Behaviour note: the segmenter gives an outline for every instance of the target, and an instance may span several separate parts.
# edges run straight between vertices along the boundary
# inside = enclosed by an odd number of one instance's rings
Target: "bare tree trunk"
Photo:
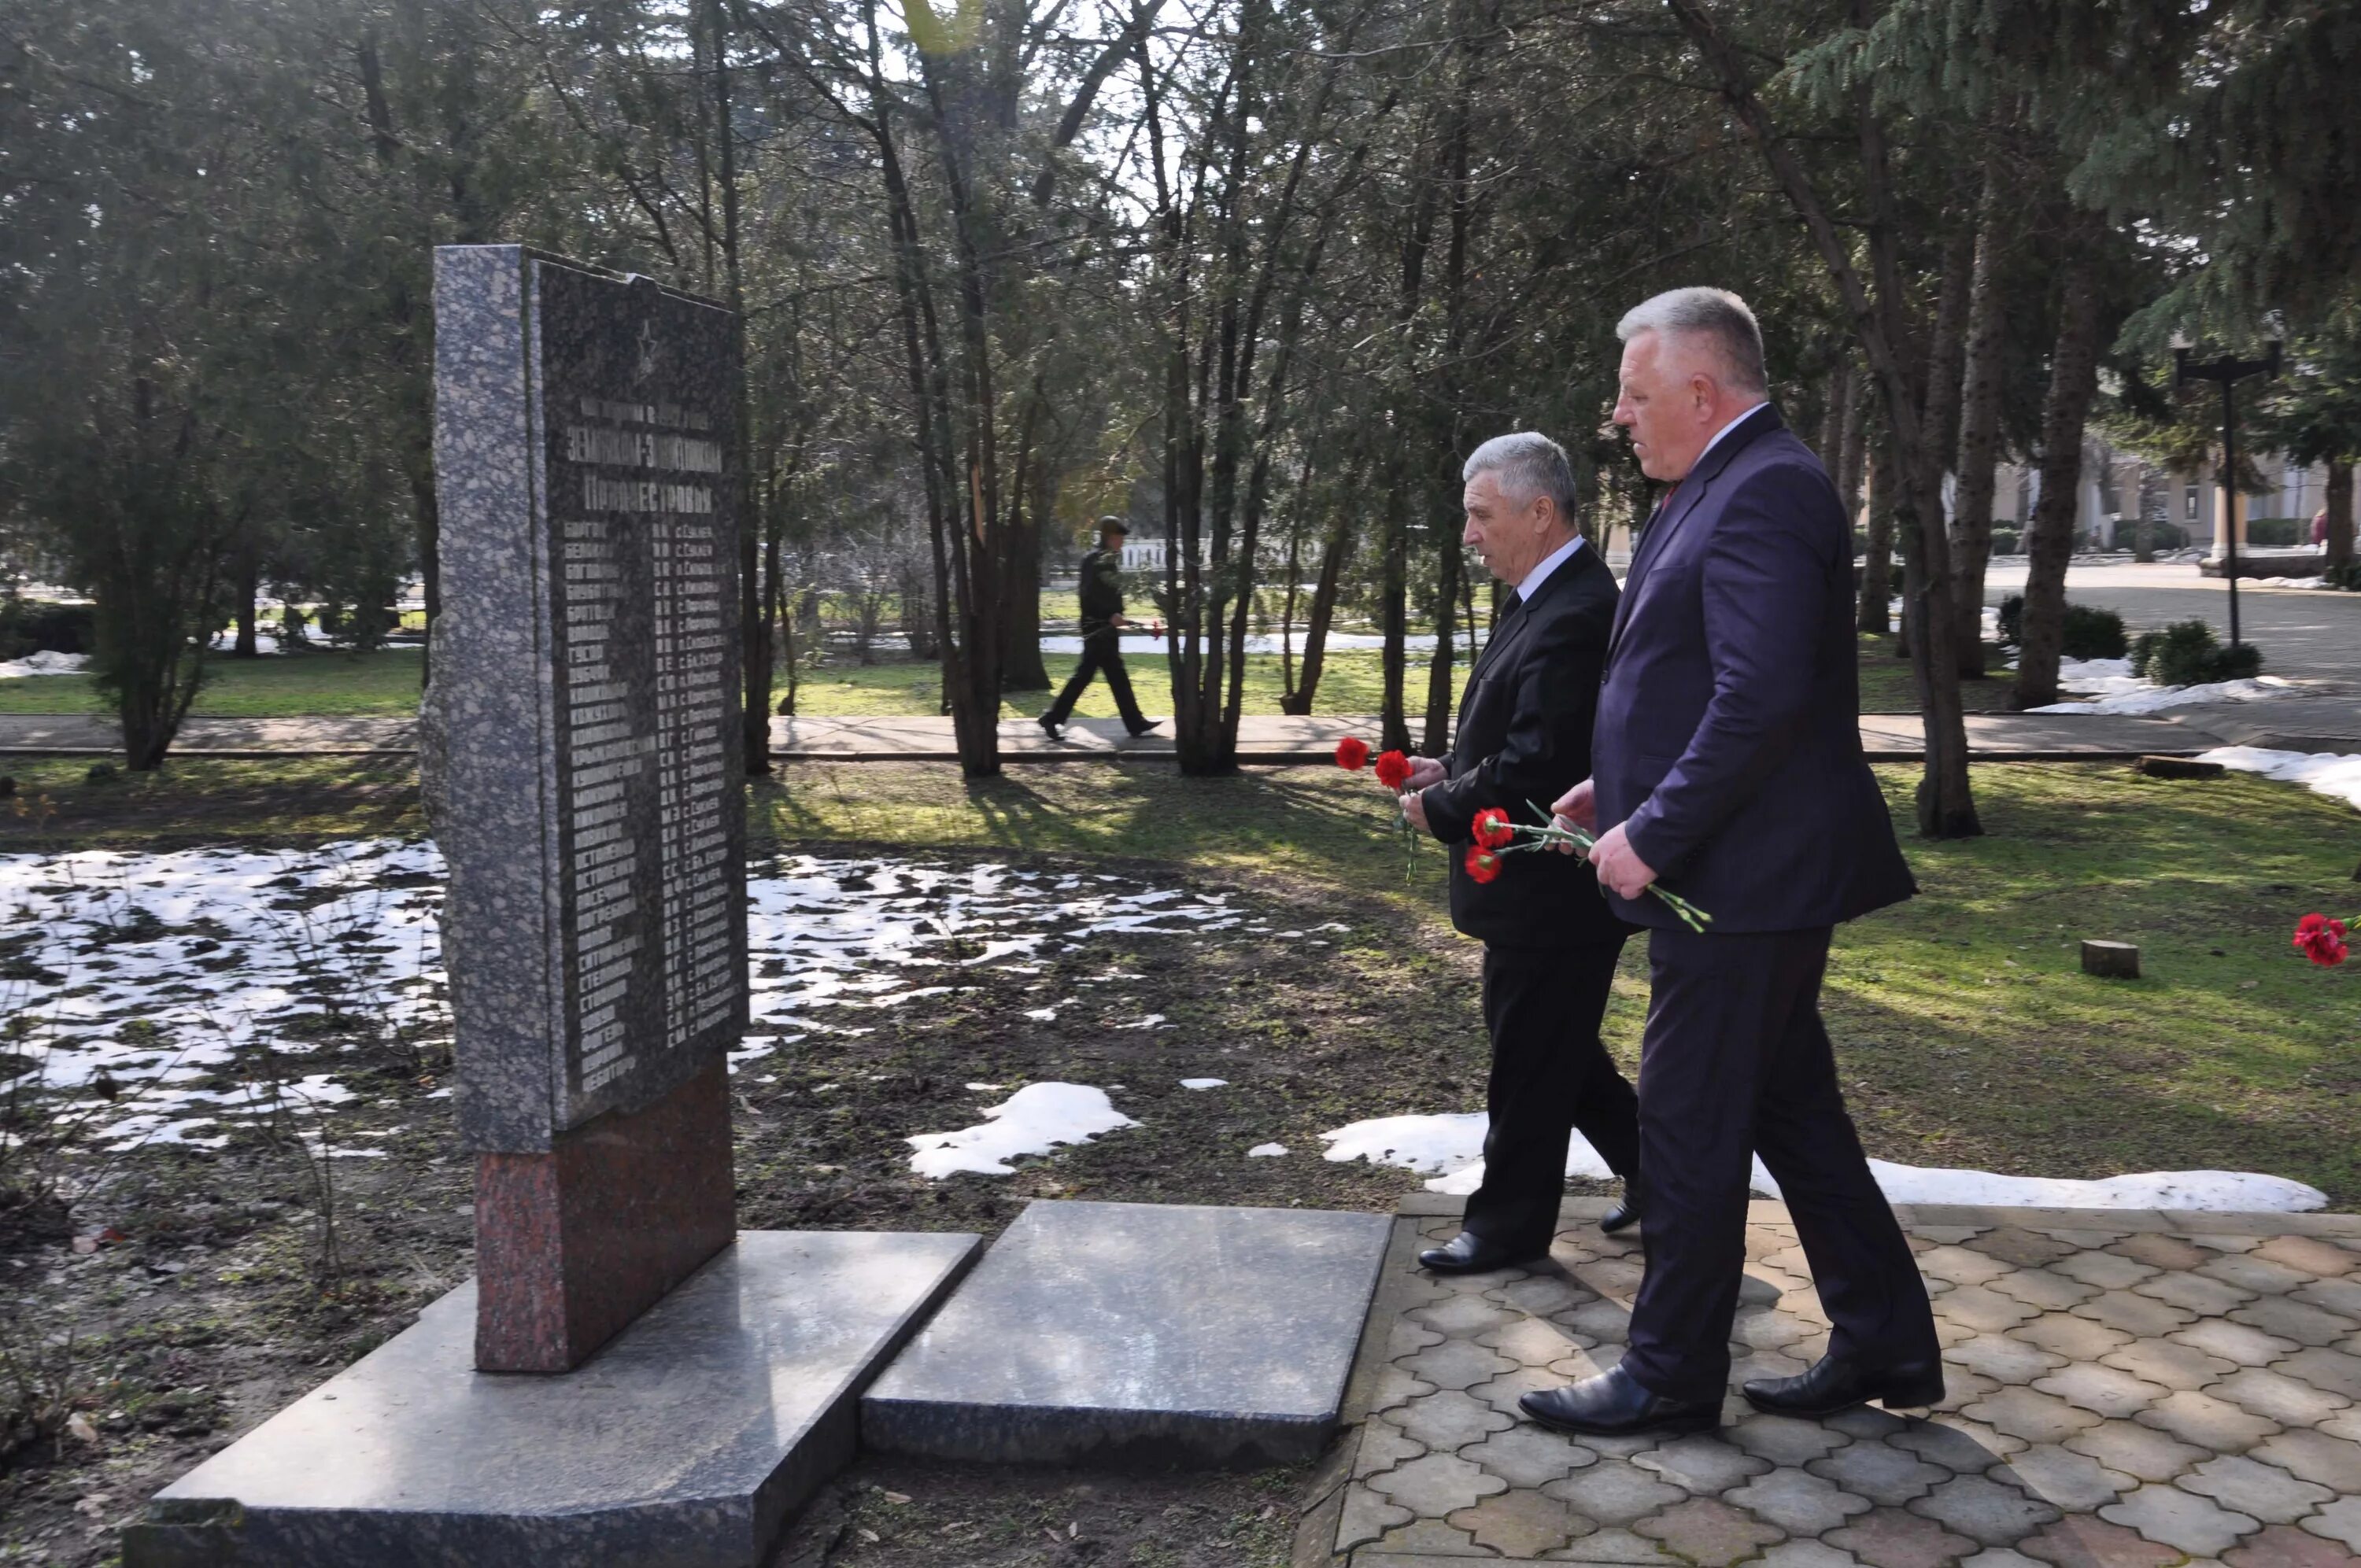
[[[1421,740],[1421,755],[1440,757],[1448,752],[1455,700],[1454,679],[1456,648],[1456,617],[1462,580],[1465,575],[1463,555],[1457,539],[1446,533],[1438,550],[1439,568],[1434,647],[1429,662],[1425,712]]]
[[[2323,572],[2335,572],[2350,566],[2354,558],[2356,526],[2355,494],[2355,465],[2350,462],[2332,462],[2328,464],[2325,502],[2327,520]]]
[[[1890,609],[1893,538],[1892,515],[1892,479],[1894,465],[1888,451],[1882,449],[1866,462],[1863,566],[1858,588],[1857,628],[1863,632],[1884,635],[1893,630]]]
[[[1830,472],[1850,523],[1857,521],[1867,459],[1867,429],[1872,394],[1866,377],[1850,366],[1847,370],[1839,459]]]
[[[252,658],[258,656],[256,606],[258,596],[258,549],[253,541],[249,540],[240,547],[237,557],[236,602],[235,608],[236,633],[232,653],[236,657]]]
[[[1040,652],[1041,521],[1055,493],[1055,475],[1049,454],[1037,449],[1037,430],[1045,408],[1044,389],[1038,377],[1022,418],[1012,482],[1004,576],[1002,690],[1005,691],[1046,691],[1051,686]]]
[[[1959,487],[1952,525],[1962,678],[1982,678],[1986,674],[1982,632],[1983,585],[1990,555],[2004,370],[2003,353],[2006,344],[2004,309],[1998,280],[2003,247],[2004,181],[1997,159],[1988,160],[1980,210],[1969,313],[1958,457]]]
[[[1400,461],[1391,462],[1385,502],[1380,616],[1382,676],[1383,681],[1379,723],[1381,749],[1409,751],[1411,745],[1405,713],[1407,559],[1407,502],[1403,493],[1407,479]]]
[[[1357,531],[1352,526],[1350,511],[1343,511],[1332,522],[1323,543],[1318,573],[1307,615],[1298,684],[1282,697],[1282,711],[1300,717],[1311,713],[1324,666],[1325,645],[1343,577],[1357,542]],[[1359,485],[1347,486],[1346,496],[1358,496]]]
[[[2077,216],[2062,279],[2059,332],[2053,351],[2043,421],[2038,499],[2024,539],[2027,563],[2017,679],[2012,700],[2019,710],[2059,701],[2059,669],[2064,632],[2065,577],[2073,549],[2084,429],[2096,386],[2096,365],[2101,323],[2089,222]]]
[[[707,0],[704,32],[710,72],[710,102],[722,212],[720,230],[726,302],[730,311],[737,371],[730,389],[736,448],[740,455],[738,581],[743,683],[741,725],[744,772],[751,777],[771,773],[769,740],[772,671],[768,625],[762,606],[762,529],[755,524],[745,469],[751,459],[752,425],[746,389],[746,341],[741,251],[741,219],[736,162],[728,15],[722,0]]]

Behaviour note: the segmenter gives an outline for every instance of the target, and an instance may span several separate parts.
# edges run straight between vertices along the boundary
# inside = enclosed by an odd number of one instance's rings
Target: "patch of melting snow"
[[[2301,695],[2302,688],[2281,677],[2268,676],[2186,686],[2163,685],[2134,674],[2128,658],[2080,661],[2060,659],[2059,688],[2093,700],[2058,703],[2026,710],[2031,712],[2116,715],[2141,715],[2194,704],[2252,703]]]
[[[84,1120],[116,1151],[155,1143],[219,1148],[236,1124],[270,1112],[269,1078],[280,1079],[286,1110],[306,1115],[347,1099],[334,1065],[342,1047],[317,1037],[331,1008],[360,1010],[416,1038],[446,1037],[451,1025],[438,933],[445,866],[433,843],[372,839],[282,853],[227,850],[0,855],[0,939],[22,980],[0,983],[0,1008],[27,1020],[38,1081],[58,1096],[57,1113]],[[1235,926],[1240,915],[1224,894],[1154,888],[1119,875],[1049,875],[996,865],[956,866],[790,855],[749,877],[751,1025],[731,1068],[816,1035],[842,1038],[873,1032],[832,1019],[968,988],[910,982],[909,970],[994,964],[1028,973],[1101,930],[1151,936]],[[259,1066],[270,1058],[304,1064],[272,1074]]]
[[[843,1031],[814,1014],[831,1007],[886,1005],[921,992],[903,991],[899,970],[944,964],[968,966],[1056,957],[1102,931],[1147,936],[1187,934],[1238,916],[1226,896],[1152,888],[1112,875],[1047,874],[996,865],[960,868],[899,861],[790,855],[749,881],[752,1011],[753,1024]]]
[[[20,659],[0,662],[0,679],[82,674],[87,668],[90,656],[86,654],[38,651]]]
[[[1257,1146],[1247,1150],[1247,1157],[1277,1157],[1285,1156],[1290,1152],[1285,1145],[1273,1142]]]
[[[1159,1014],[1150,1014],[1132,1023],[1112,1025],[1114,1028],[1125,1030],[1150,1030],[1164,1025],[1166,1015]]]
[[[1114,1109],[1105,1091],[1095,1087],[1060,1082],[1028,1084],[1000,1104],[982,1108],[985,1122],[959,1131],[917,1135],[906,1140],[916,1150],[909,1162],[915,1173],[937,1180],[963,1171],[987,1175],[1014,1175],[1009,1160],[1025,1155],[1046,1154],[1054,1146],[1086,1142],[1104,1133],[1139,1124]]]
[[[2216,762],[2233,770],[2253,772],[2345,801],[2361,809],[2361,754],[2323,752],[2311,753],[2246,747],[2224,747],[2204,752],[2196,760]]]
[[[2092,1179],[2007,1176],[1982,1171],[1912,1167],[1872,1158],[1869,1167],[1889,1201],[1900,1203],[2058,1208],[2205,1210],[2222,1212],[2305,1212],[2326,1207],[2326,1195],[2307,1184],[2268,1175],[2215,1171],[2149,1172]],[[1475,1192],[1483,1177],[1482,1143],[1489,1121],[1483,1112],[1372,1118],[1320,1135],[1330,1145],[1323,1157],[1335,1162],[1362,1158],[1434,1175],[1424,1186],[1440,1193],[1463,1196]],[[1610,1180],[1613,1172],[1579,1133],[1573,1135],[1565,1174]],[[1757,1157],[1752,1163],[1752,1190],[1776,1199],[1778,1187]]]
[[[1187,1090],[1202,1091],[1227,1086],[1228,1080],[1218,1078],[1190,1078],[1179,1080],[1180,1086]]]
[[[32,1030],[25,1052],[41,1086],[60,1094],[59,1116],[87,1121],[112,1152],[159,1143],[219,1148],[230,1136],[226,1119],[269,1115],[277,1099],[291,1113],[308,1114],[351,1098],[330,1068],[293,1076],[258,1070],[258,1058],[310,1058],[324,1049],[316,1036],[334,1010],[362,1011],[404,1031],[435,1032],[448,1017],[435,925],[442,894],[440,859],[431,845],[377,839],[287,854],[223,850],[0,856],[0,934],[24,979],[7,982],[5,1004]]]

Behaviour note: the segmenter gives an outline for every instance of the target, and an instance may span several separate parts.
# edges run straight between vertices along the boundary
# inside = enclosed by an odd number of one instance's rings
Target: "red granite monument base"
[[[576,1366],[730,1242],[735,1233],[732,1150],[726,1062],[717,1056],[708,1068],[641,1111],[610,1113],[558,1137],[548,1153],[479,1155],[476,1201],[478,1282],[475,1365],[484,1372],[564,1372]]]

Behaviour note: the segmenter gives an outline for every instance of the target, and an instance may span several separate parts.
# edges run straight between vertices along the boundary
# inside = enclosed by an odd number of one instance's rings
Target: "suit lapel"
[[[1521,598],[1496,625],[1491,635],[1470,671],[1470,682],[1479,679],[1494,659],[1499,650],[1512,640],[1523,623],[1525,606]]]
[[[1775,409],[1767,402],[1749,414],[1723,438],[1677,487],[1664,512],[1651,522],[1629,568],[1607,653],[1611,660],[1630,619],[1644,573],[1661,556],[1668,540],[1696,510],[1737,454],[1764,432],[1783,427]]]
[[[1520,598],[1516,605],[1503,617],[1470,670],[1470,685],[1482,676],[1493,663],[1496,653],[1513,644],[1532,613],[1532,602]],[[1534,600],[1541,600],[1586,571],[1604,567],[1587,542],[1546,577],[1534,593]]]

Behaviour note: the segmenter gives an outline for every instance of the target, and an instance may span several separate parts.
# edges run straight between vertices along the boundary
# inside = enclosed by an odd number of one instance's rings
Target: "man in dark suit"
[[[1527,432],[1483,444],[1464,465],[1465,541],[1513,592],[1464,693],[1451,756],[1415,762],[1401,805],[1409,821],[1455,847],[1449,897],[1455,927],[1484,942],[1483,1011],[1492,1045],[1484,1181],[1467,1203],[1462,1234],[1420,1257],[1430,1270],[1470,1273],[1545,1255],[1556,1228],[1572,1128],[1578,1127],[1610,1168],[1630,1181],[1637,1169],[1638,1133],[1633,1091],[1609,1058],[1598,1034],[1628,926],[1609,910],[1587,863],[1529,851],[1498,858],[1491,881],[1478,882],[1466,862],[1476,815],[1489,806],[1533,822],[1537,806],[1590,772],[1590,738],[1601,666],[1619,595],[1611,572],[1573,529],[1574,479],[1564,450],[1545,436]],[[1601,1223],[1610,1233],[1632,1222],[1628,1200]]]
[[[1128,529],[1121,517],[1110,514],[1098,519],[1099,544],[1081,561],[1079,590],[1083,652],[1075,671],[1052,705],[1037,721],[1052,740],[1062,739],[1062,728],[1094,675],[1103,672],[1128,733],[1137,739],[1156,729],[1160,721],[1146,718],[1137,703],[1121,652],[1121,629],[1135,624],[1125,616],[1121,577],[1121,555]]]
[[[1817,1418],[1872,1399],[1916,1407],[1942,1398],[1939,1352],[1924,1283],[1846,1113],[1817,1000],[1833,927],[1916,892],[1860,744],[1850,523],[1821,466],[1769,407],[1759,330],[1742,301],[1719,291],[1691,288],[1659,296],[1626,315],[1617,422],[1630,429],[1644,472],[1676,487],[1637,546],[1607,660],[1594,743],[1594,776],[1556,802],[1556,812],[1601,832],[1592,858],[1618,911],[1649,927],[1652,997],[1638,1090],[1649,1253],[1623,1360],[1604,1376],[1524,1396],[1527,1413],[1561,1430],[1608,1434],[1715,1424],[1725,1395],[1752,1154],[1780,1184],[1833,1330],[1826,1357],[1799,1377],[1749,1380],[1744,1396],[1764,1409]],[[1713,917],[1708,934],[1693,933],[1645,889],[1658,878]]]

